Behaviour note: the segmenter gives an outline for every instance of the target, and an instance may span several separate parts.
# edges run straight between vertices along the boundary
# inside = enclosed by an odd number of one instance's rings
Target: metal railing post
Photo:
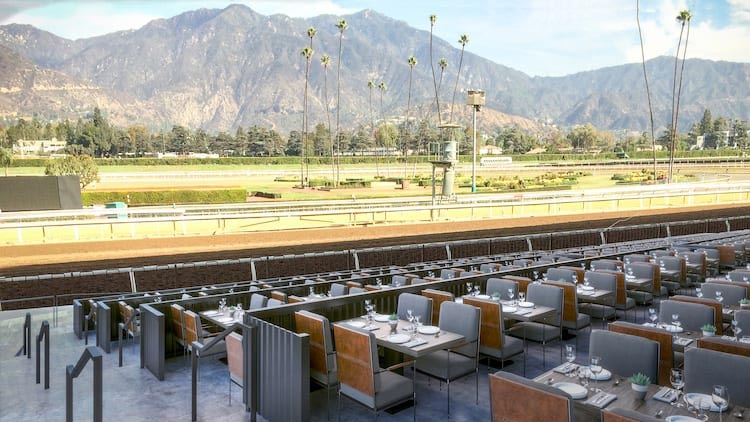
[[[50,359],[49,352],[49,325],[48,321],[43,321],[40,328],[40,331],[36,339],[36,384],[40,384],[41,348],[41,341],[44,340],[45,345],[44,349],[45,357],[44,367],[45,377],[45,384],[44,389],[49,389],[49,363]]]
[[[31,314],[27,313],[25,317],[24,326],[23,324],[22,342],[23,342],[22,346],[19,350],[15,355],[17,357],[21,355],[26,355],[28,359],[31,359]]]
[[[93,384],[93,422],[102,422],[103,418],[103,375],[102,350],[95,346],[87,346],[75,366],[69,364],[66,368],[66,422],[73,422],[73,379],[77,377],[85,367],[89,360],[92,360],[94,365]]]

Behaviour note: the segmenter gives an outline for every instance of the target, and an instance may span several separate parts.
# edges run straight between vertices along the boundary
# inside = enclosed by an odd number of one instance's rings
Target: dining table
[[[667,420],[671,417],[682,416],[697,418],[695,407],[684,401],[686,395],[691,398],[696,396],[686,391],[678,400],[678,391],[669,387],[652,384],[648,386],[648,391],[643,399],[638,398],[637,394],[631,387],[631,382],[629,378],[611,372],[609,377],[603,370],[598,377],[599,381],[590,380],[585,396],[574,396],[574,410],[576,421],[588,421],[597,422],[601,420],[601,409],[609,409],[618,408],[629,409],[659,419]],[[536,377],[534,381],[571,391],[571,386],[559,383],[575,384],[578,388],[572,391],[577,391],[584,387],[579,384],[578,379],[570,374],[576,374],[579,364],[567,362]],[[731,391],[729,407],[723,411],[721,416],[721,422],[735,422],[744,421],[743,417],[747,408],[731,404]],[[713,410],[705,409],[704,413],[708,416],[708,422],[720,421],[718,409],[714,406]],[[681,407],[675,406],[678,402],[684,405]],[[703,401],[704,407],[708,406]]]
[[[590,286],[579,285],[577,289],[577,298],[578,302],[606,304],[611,302],[612,298],[615,294],[615,291],[594,288]]]

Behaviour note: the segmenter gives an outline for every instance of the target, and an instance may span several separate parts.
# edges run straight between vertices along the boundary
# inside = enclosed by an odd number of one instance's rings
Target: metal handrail
[[[44,340],[44,350],[45,356],[44,365],[45,379],[44,390],[49,389],[50,382],[49,381],[49,364],[50,360],[49,331],[49,324],[46,320],[41,323],[40,331],[36,338],[36,384],[40,384],[40,379],[41,341]]]
[[[214,338],[204,345],[197,341],[192,342],[190,346],[191,354],[191,403],[192,421],[197,421],[197,394],[198,362],[200,355],[210,350],[227,336],[237,329],[241,329],[243,338],[243,351],[248,351],[245,346],[246,342],[251,340],[256,328],[239,322],[235,322]],[[255,422],[257,418],[257,380],[253,377],[257,377],[257,372],[255,362],[252,358],[253,353],[243,353],[243,400],[246,412],[251,412],[250,421]],[[249,383],[251,388],[247,388]]]
[[[23,345],[15,355],[15,357],[22,355],[27,355],[27,359],[31,359],[31,314],[27,312],[25,318],[22,335],[22,339]]]
[[[123,348],[122,344],[123,336],[123,332],[127,333],[127,327],[132,324],[135,320],[140,314],[139,310],[134,309],[134,311],[127,320],[128,321],[118,323],[118,338],[119,360],[119,367],[123,367]],[[133,333],[133,338],[135,338],[135,329]]]
[[[78,377],[90,359],[94,363],[93,386],[93,422],[102,422],[103,418],[103,378],[102,351],[99,347],[93,346],[87,346],[75,366],[69,364],[66,368],[66,422],[73,422],[73,379]]]

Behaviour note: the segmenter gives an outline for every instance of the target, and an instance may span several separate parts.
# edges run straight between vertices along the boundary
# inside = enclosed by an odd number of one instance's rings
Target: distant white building
[[[503,154],[503,148],[492,145],[486,145],[481,147],[480,147],[478,151],[479,155],[499,155]]]
[[[13,153],[20,156],[33,155],[49,155],[65,148],[67,143],[64,141],[59,141],[54,136],[52,139],[46,140],[22,140],[24,139],[17,140],[13,146]]]

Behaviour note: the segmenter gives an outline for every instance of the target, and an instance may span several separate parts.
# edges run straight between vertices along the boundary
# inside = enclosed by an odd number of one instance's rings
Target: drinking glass
[[[722,421],[723,410],[726,405],[727,407],[729,400],[729,395],[728,390],[725,386],[721,385],[713,385],[711,397],[714,404],[719,408],[720,422]]]
[[[411,309],[407,309],[407,320],[412,324],[412,328],[414,325],[414,319],[413,310]]]
[[[572,282],[575,286],[578,282],[578,278],[576,274],[573,274],[572,277]]]
[[[512,288],[509,288],[508,291],[508,295],[511,302],[513,306],[514,304],[515,306],[515,302],[513,301],[515,294],[514,296],[514,292]]]
[[[521,302],[525,302],[525,293],[520,291],[519,291],[518,295],[520,303]]]
[[[702,289],[700,288],[696,288],[696,295],[698,298],[702,298],[703,296]]]
[[[576,349],[575,345],[566,345],[565,348],[565,356],[568,363],[571,364],[575,361],[576,357]],[[576,375],[575,371],[571,370],[568,374],[569,377],[572,377]]]
[[[583,283],[585,287],[589,287],[590,285],[590,283],[588,277],[584,277],[584,283]]]
[[[584,387],[587,391],[588,390],[589,382],[589,373],[588,368],[581,366],[580,365],[577,374],[580,385]]]
[[[601,359],[599,356],[591,356],[590,361],[590,370],[593,375],[594,383],[595,387],[591,391],[600,391],[596,386],[598,385],[598,374],[602,372]]]
[[[474,285],[473,290],[473,295],[476,296],[480,294],[480,286],[478,283]]]
[[[679,314],[672,314],[672,323],[674,326],[679,328],[681,326],[681,322],[679,320]]]
[[[466,293],[467,295],[471,294],[471,293],[473,289],[473,284],[470,282],[466,282]]]
[[[743,282],[748,283],[748,278],[747,276],[743,276]]]
[[[658,319],[658,314],[657,314],[655,309],[653,308],[649,308],[649,319],[650,319],[652,323],[656,325],[656,323]]]
[[[715,292],[716,298],[716,300],[720,302],[721,303],[723,302],[723,298],[722,293],[721,291],[717,291]]]
[[[376,278],[376,285],[379,287],[383,286],[382,285],[382,279],[380,278]]]
[[[580,267],[584,269],[586,268],[586,264],[585,262],[581,262],[580,266],[582,266]]]
[[[537,280],[539,277],[538,271],[533,271],[533,276],[534,280]]]
[[[314,289],[313,287],[309,287],[309,296],[312,297],[314,296],[315,292],[314,293]]]
[[[682,393],[682,388],[684,387],[684,383],[683,370],[676,368],[672,368],[670,375],[670,383],[674,389],[678,390],[678,396],[675,402],[676,402],[675,407],[684,407],[680,400],[680,397]]]
[[[735,341],[739,341],[740,338],[739,335],[742,331],[742,328],[738,325],[738,321],[734,318],[731,323],[734,336],[735,336]]]

